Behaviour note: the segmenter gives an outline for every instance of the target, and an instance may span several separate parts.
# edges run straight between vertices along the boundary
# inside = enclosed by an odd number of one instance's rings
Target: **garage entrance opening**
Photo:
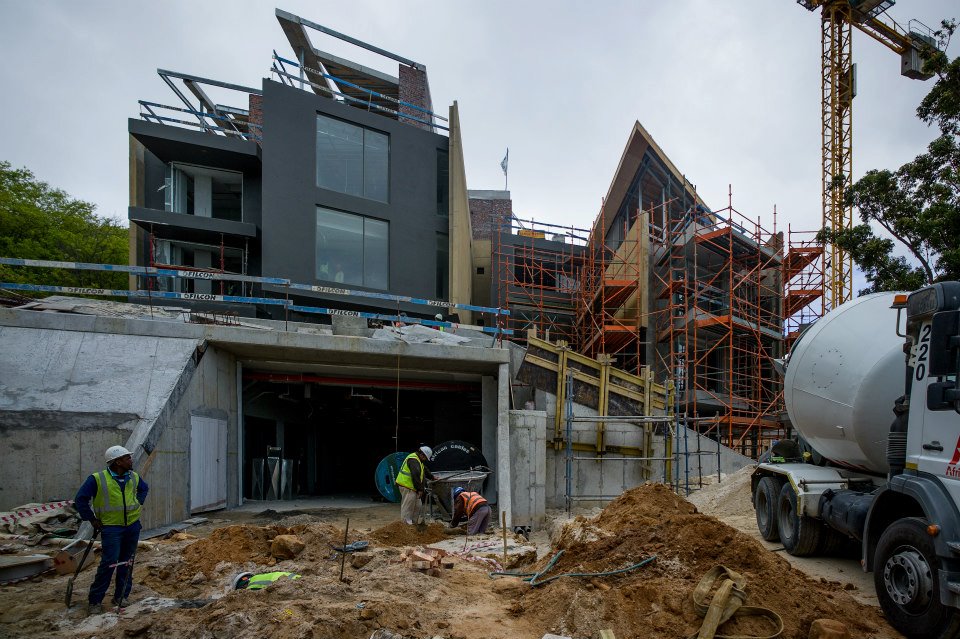
[[[373,479],[377,465],[387,454],[397,451],[411,452],[424,443],[430,446],[453,439],[464,440],[481,447],[481,383],[449,383],[437,381],[401,380],[398,392],[396,380],[352,380],[348,386],[328,383],[270,381],[284,376],[273,374],[245,373],[243,393],[244,429],[243,453],[244,497],[248,499],[264,499],[254,472],[254,460],[278,454],[289,462],[290,496],[367,495],[373,499],[381,499]]]

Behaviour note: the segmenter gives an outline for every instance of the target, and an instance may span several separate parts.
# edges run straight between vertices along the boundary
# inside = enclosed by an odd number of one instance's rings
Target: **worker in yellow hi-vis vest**
[[[401,465],[395,481],[400,490],[401,496],[401,521],[407,524],[421,523],[423,518],[421,504],[425,497],[425,479],[433,480],[435,478],[426,465],[432,455],[432,451],[429,447],[424,445],[406,457]]]
[[[101,534],[101,561],[88,595],[88,614],[97,614],[103,612],[103,601],[116,568],[116,585],[112,603],[120,609],[125,606],[132,587],[133,562],[141,528],[140,518],[142,505],[148,495],[148,484],[133,469],[132,453],[122,446],[112,446],[106,450],[105,457],[107,468],[89,476],[79,490],[75,498],[75,506],[82,519],[91,522],[95,530]]]

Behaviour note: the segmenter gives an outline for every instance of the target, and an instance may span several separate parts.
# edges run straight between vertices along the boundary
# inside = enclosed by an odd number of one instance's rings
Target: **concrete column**
[[[497,503],[498,484],[498,417],[499,413],[498,398],[499,397],[497,379],[491,376],[482,376],[481,381],[481,450],[490,468],[496,470],[490,478],[490,482],[487,488],[487,496],[489,503]]]
[[[213,253],[209,251],[194,250],[194,266],[198,268],[213,268]],[[202,280],[198,279],[194,281],[194,293],[210,294],[212,291],[212,280]]]
[[[198,175],[194,177],[194,215],[201,217],[212,217],[212,178],[207,175]]]
[[[498,502],[500,512],[506,512],[507,527],[512,529],[512,501],[511,488],[512,484],[511,471],[509,407],[509,389],[510,377],[509,364],[499,364],[498,376],[497,447]]]

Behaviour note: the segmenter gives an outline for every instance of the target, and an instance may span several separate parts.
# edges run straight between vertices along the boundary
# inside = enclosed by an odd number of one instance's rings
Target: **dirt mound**
[[[215,566],[222,561],[238,564],[242,564],[251,561],[261,565],[269,565],[273,562],[270,553],[270,541],[279,534],[290,534],[290,529],[279,527],[264,527],[241,525],[234,525],[214,530],[208,537],[187,546],[183,551],[183,558],[192,570],[210,574]]]
[[[343,541],[343,530],[329,524],[298,524],[293,527],[236,525],[216,529],[207,537],[187,546],[182,553],[186,569],[192,573],[201,572],[210,575],[217,564],[224,562],[242,564],[249,562],[270,566],[277,562],[270,554],[271,541],[278,535],[297,535],[307,546],[298,559],[312,561],[328,558],[332,552],[331,545],[341,545]],[[348,541],[359,540],[358,533],[351,531]]]
[[[374,540],[385,546],[405,546],[431,544],[447,538],[444,524],[439,522],[433,522],[427,525],[423,531],[419,531],[417,526],[406,524],[400,521],[395,521],[373,531],[369,536]]]
[[[711,484],[695,492],[689,497],[689,501],[695,505],[699,511],[707,515],[722,516],[754,516],[751,492],[751,476],[755,468],[754,466],[747,466],[725,477],[718,483]]]
[[[548,575],[573,572],[609,572],[657,555],[657,561],[635,571],[607,577],[559,579],[526,592],[510,610],[513,615],[534,615],[555,633],[576,636],[595,636],[602,628],[612,628],[617,636],[634,636],[641,627],[647,637],[689,636],[700,624],[690,598],[692,590],[707,571],[720,563],[746,576],[748,604],[769,607],[782,616],[785,626],[783,637],[806,639],[812,620],[825,617],[840,620],[858,637],[895,636],[875,609],[866,609],[847,594],[840,583],[816,581],[791,568],[789,562],[766,550],[756,541],[712,517],[697,513],[692,505],[661,485],[647,485],[626,492],[592,520],[575,520],[567,526],[586,528],[586,533],[566,532],[559,537],[567,544],[563,554]],[[722,628],[725,634],[756,634],[769,629],[761,619],[734,620]],[[554,553],[537,563],[537,568],[544,568]]]

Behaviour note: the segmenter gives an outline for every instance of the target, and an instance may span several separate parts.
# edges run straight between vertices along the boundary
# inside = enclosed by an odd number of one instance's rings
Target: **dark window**
[[[478,275],[482,275],[486,272],[485,271],[484,267],[477,267],[476,270],[476,274]]]
[[[165,210],[173,212],[225,220],[242,221],[242,173],[178,163],[171,163],[167,168],[164,186]]]
[[[385,134],[322,115],[317,115],[317,185],[322,188],[384,202],[388,202],[389,168],[389,137]]]
[[[449,212],[449,156],[447,150],[437,149],[437,213],[441,216],[448,216]]]
[[[388,222],[317,207],[316,278],[321,280],[385,290],[389,288],[389,226]]]
[[[443,233],[437,233],[436,252],[436,295],[439,299],[446,300],[449,294],[449,239],[447,234]]]

